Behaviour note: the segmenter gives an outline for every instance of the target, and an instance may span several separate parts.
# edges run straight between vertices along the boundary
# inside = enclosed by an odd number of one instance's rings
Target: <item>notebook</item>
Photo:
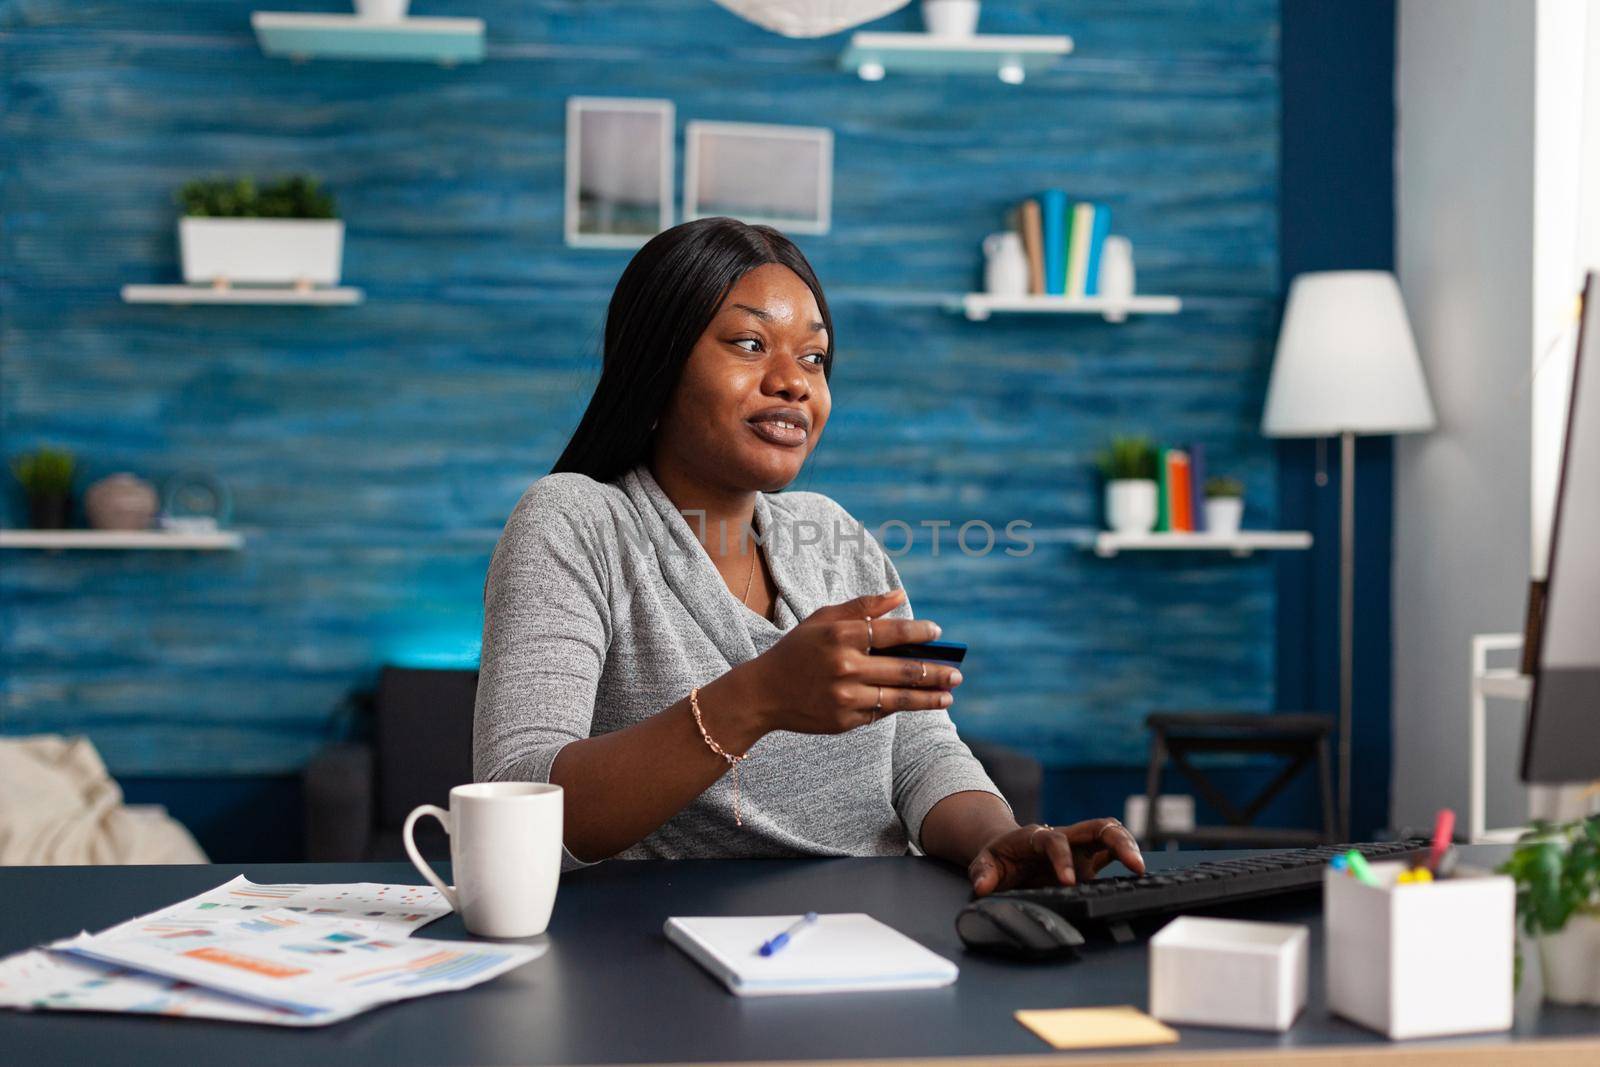
[[[759,945],[802,917],[798,915],[721,917],[674,917],[665,922],[666,937],[740,997],[926,988],[952,984],[959,974],[956,965],[864,913],[824,914],[780,951],[766,958],[758,954]]]

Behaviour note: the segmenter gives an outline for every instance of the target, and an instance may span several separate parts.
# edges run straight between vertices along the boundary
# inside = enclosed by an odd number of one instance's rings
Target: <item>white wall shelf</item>
[[[480,62],[484,56],[484,21],[476,18],[406,18],[390,21],[365,18],[352,14],[293,13],[260,11],[252,13],[251,22],[263,53],[302,62],[314,58],[329,58],[391,61],[431,61],[447,67],[467,62]]]
[[[1101,558],[1111,558],[1124,551],[1226,551],[1237,557],[1248,556],[1258,550],[1309,550],[1313,536],[1307,531],[1273,531],[1245,530],[1235,534],[1168,532],[1140,534],[1124,534],[1108,531],[1098,532],[1089,546]]]
[[[123,285],[121,292],[123,301],[129,303],[184,305],[278,305],[347,306],[362,303],[365,295],[362,289],[350,287],[312,288],[303,289],[286,286],[236,286],[221,288],[204,285],[173,284],[169,285],[140,285]]]
[[[1042,71],[1073,50],[1073,40],[1067,36],[1029,35],[980,35],[948,37],[922,33],[863,32],[855,33],[838,61],[841,69],[853,72],[866,81],[880,81],[887,72],[926,74],[990,74],[1012,85],[1023,81],[1027,74]]]
[[[67,530],[0,529],[0,549],[161,550],[234,551],[243,547],[244,535],[235,531],[184,532],[153,530],[126,531],[73,529]]]
[[[1094,297],[1071,297],[1048,295],[996,296],[985,293],[966,293],[947,299],[944,305],[946,310],[964,314],[970,321],[984,321],[997,313],[1074,314],[1101,315],[1107,322],[1122,322],[1130,314],[1176,314],[1182,309],[1182,301],[1178,296],[1163,295],[1135,296],[1124,298]]]

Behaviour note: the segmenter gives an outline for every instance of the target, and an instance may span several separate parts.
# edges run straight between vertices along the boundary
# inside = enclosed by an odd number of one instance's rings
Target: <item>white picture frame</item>
[[[768,224],[787,233],[826,234],[830,231],[833,148],[833,132],[830,128],[691,120],[686,124],[683,220],[726,214],[751,224]]]
[[[565,210],[564,237],[568,247],[636,248],[672,225],[675,109],[671,100],[574,96],[567,99]]]

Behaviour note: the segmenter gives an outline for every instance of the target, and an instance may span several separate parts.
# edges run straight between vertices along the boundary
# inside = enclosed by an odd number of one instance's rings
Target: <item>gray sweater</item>
[[[900,588],[898,573],[875,539],[832,499],[816,493],[757,494],[755,522],[779,596],[772,623],[733,596],[688,523],[642,464],[610,484],[571,473],[544,476],[526,491],[511,515],[491,560],[485,591],[485,619],[474,727],[475,779],[547,781],[556,755],[566,743],[641,723],[738,664],[761,654],[814,610],[862,595]],[[731,775],[724,776],[648,837],[619,854],[624,858],[839,856],[899,855],[919,846],[922,821],[934,804],[952,793],[977,789],[1000,795],[941,710],[897,713],[839,735],[768,734],[753,746],[740,769],[742,827],[734,824]],[[563,868],[582,865],[567,851]],[[890,614],[909,618],[909,603]]]

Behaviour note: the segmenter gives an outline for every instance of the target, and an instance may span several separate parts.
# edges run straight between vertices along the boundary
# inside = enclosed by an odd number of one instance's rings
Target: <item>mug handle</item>
[[[414,809],[406,818],[402,833],[404,846],[408,855],[417,869],[431,885],[441,893],[454,911],[460,912],[460,905],[455,891],[444,883],[428,862],[424,860],[416,848],[413,838],[413,828],[419,818],[431,815],[437,819],[448,835],[451,831],[450,813],[434,805],[424,804]]]

